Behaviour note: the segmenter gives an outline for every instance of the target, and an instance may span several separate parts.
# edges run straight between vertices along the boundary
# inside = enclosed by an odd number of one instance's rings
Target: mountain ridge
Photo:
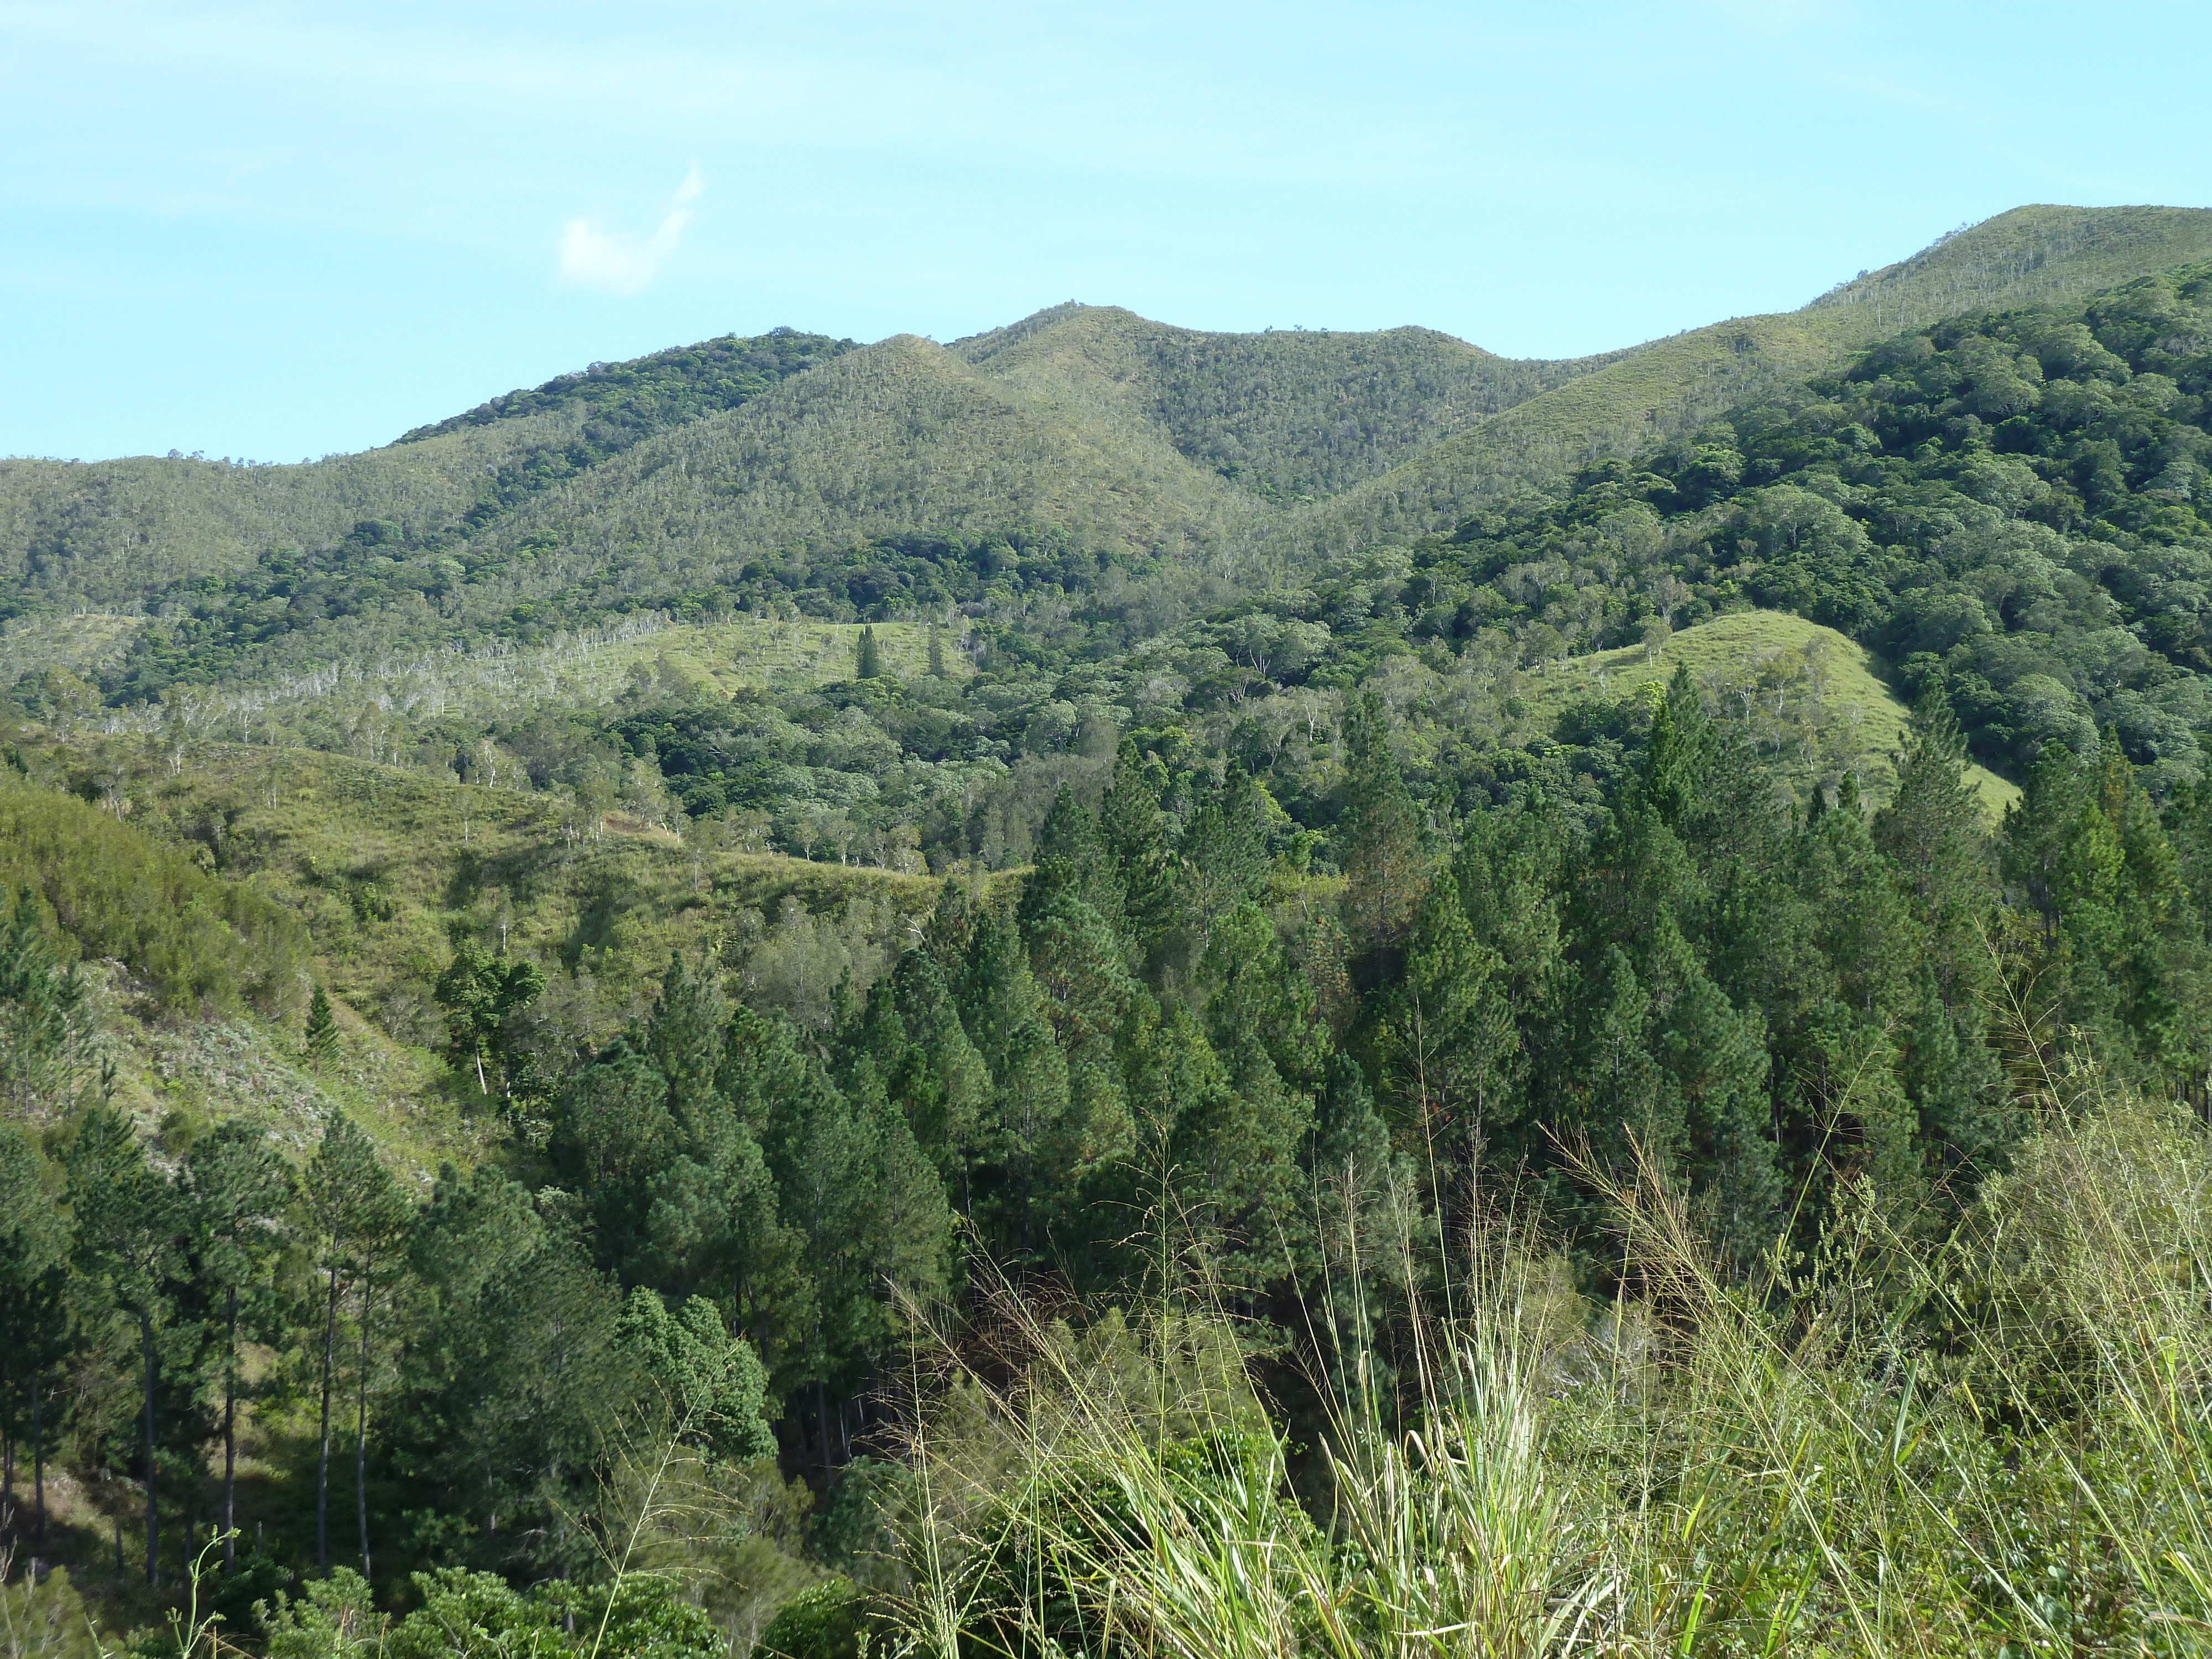
[[[623,605],[669,594],[671,580],[711,583],[752,562],[900,535],[1051,537],[1116,559],[1163,560],[1260,582],[1289,579],[1328,558],[1447,528],[1476,507],[1696,424],[1774,386],[1827,368],[1883,334],[1937,315],[2076,296],[2121,277],[2212,253],[2212,210],[2028,206],[1997,216],[1832,289],[1795,311],[1738,319],[1579,360],[1510,360],[1432,329],[1206,333],[1073,301],[945,346],[902,335],[866,347],[782,331],[747,340],[729,337],[578,372],[422,428],[383,448],[296,466],[240,467],[196,460],[0,461],[0,617],[91,610],[153,613],[275,558],[363,541],[368,563],[392,557],[459,574],[409,577],[428,617],[462,619],[478,638],[525,625],[556,596],[586,592]],[[868,364],[911,360],[864,393],[846,364],[857,353]],[[320,649],[321,623],[295,617],[290,650]]]

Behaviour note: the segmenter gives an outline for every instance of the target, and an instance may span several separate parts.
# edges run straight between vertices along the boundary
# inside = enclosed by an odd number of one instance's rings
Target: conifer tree
[[[1257,896],[1266,883],[1269,865],[1266,840],[1270,803],[1262,787],[1243,768],[1231,763],[1218,788],[1207,791],[1185,831],[1181,842],[1182,892],[1188,906],[1188,921],[1203,952],[1217,921],[1239,905]]]
[[[27,1440],[31,1450],[33,1492],[33,1536],[43,1540],[46,1529],[45,1473],[47,1437],[54,1423],[49,1375],[71,1346],[68,1274],[71,1236],[70,1223],[46,1189],[43,1162],[30,1139],[10,1126],[0,1125],[0,1390],[4,1400],[4,1431],[11,1445]],[[4,1504],[13,1513],[15,1468],[9,1462]]]
[[[329,1565],[328,1500],[339,1323],[343,1299],[349,1290],[361,1295],[360,1328],[362,1362],[357,1429],[364,1435],[373,1290],[376,1276],[396,1251],[406,1214],[405,1200],[366,1135],[345,1114],[333,1111],[300,1183],[302,1218],[317,1268],[324,1277],[325,1304],[319,1372],[319,1448],[317,1468],[317,1562],[322,1568]],[[361,1489],[362,1553],[367,1555],[365,1486]],[[356,1447],[357,1481],[365,1465],[365,1439]]]
[[[1176,906],[1176,867],[1161,802],[1166,779],[1159,763],[1141,754],[1133,740],[1125,736],[1120,743],[1112,782],[1101,805],[1098,835],[1121,903],[1118,919],[1105,911],[1126,935],[1139,965],[1149,958],[1172,927]]]
[[[925,944],[903,955],[889,980],[906,1048],[902,1057],[884,1067],[886,1090],[904,1110],[919,1145],[934,1158],[948,1188],[964,1214],[972,1207],[971,1171],[993,1088],[989,1073],[961,1023],[958,1008],[934,951]]]
[[[1426,890],[1428,874],[1425,830],[1421,817],[1405,784],[1390,741],[1386,710],[1371,691],[1354,699],[1346,720],[1347,770],[1340,799],[1340,861],[1347,879],[1344,902],[1346,928],[1376,982],[1384,978],[1383,963],[1400,944]]]
[[[72,1263],[137,1330],[141,1376],[141,1442],[145,1496],[145,1577],[149,1585],[159,1584],[160,1513],[155,1406],[161,1337],[174,1311],[179,1278],[185,1267],[185,1218],[174,1185],[149,1164],[125,1116],[103,1103],[87,1113],[65,1154],[70,1201],[76,1228]]]
[[[657,1291],[641,1285],[630,1291],[617,1329],[617,1341],[643,1367],[663,1397],[673,1425],[715,1458],[743,1463],[774,1455],[776,1443],[763,1414],[767,1405],[768,1376],[749,1343],[730,1334],[714,1304],[701,1296],[690,1297],[672,1313]]]
[[[879,677],[883,671],[880,650],[872,625],[864,625],[860,631],[856,648],[855,678],[861,680],[871,680]]]
[[[1522,1108],[1520,1037],[1503,990],[1504,961],[1476,939],[1461,901],[1457,878],[1447,871],[1432,885],[1409,937],[1404,975],[1389,1000],[1379,1043],[1390,1079],[1409,1117],[1444,1168],[1461,1170],[1480,1154],[1488,1135],[1516,1121]]]
[[[323,987],[318,982],[313,988],[304,1030],[305,1046],[310,1057],[318,1061],[327,1060],[335,1051],[337,1041],[337,1032],[331,1005]]]
[[[1070,1100],[1066,1059],[1045,1018],[1039,991],[1018,932],[993,909],[984,909],[976,916],[958,996],[965,1030],[994,1081],[985,1144],[997,1217],[1014,1249],[1025,1258],[1041,1246],[1040,1182],[1046,1177],[1041,1160],[1067,1121]]]
[[[2002,933],[1994,914],[2001,896],[1980,802],[1966,779],[1967,750],[1947,699],[1932,692],[1915,708],[1893,799],[1873,819],[1874,843],[1896,872],[1911,913],[1925,935],[1907,972],[1909,999],[1900,1028],[1900,1076],[1939,1162],[1983,1169],[2015,1131],[1996,1055],[1988,1044],[1989,1014],[2001,989],[1991,947]]]
[[[60,1102],[69,1095],[81,1074],[89,1050],[91,1030],[85,983],[74,965],[64,967],[42,926],[38,901],[28,885],[12,892],[0,886],[0,1092],[19,1116],[27,1116],[36,1103]]]
[[[275,1291],[270,1279],[283,1241],[276,1228],[291,1200],[289,1170],[263,1131],[242,1118],[221,1123],[193,1144],[185,1163],[194,1270],[203,1292],[214,1303],[222,1334],[217,1353],[222,1376],[223,1462],[222,1509],[226,1571],[234,1566],[236,1423],[242,1340],[268,1315]]]

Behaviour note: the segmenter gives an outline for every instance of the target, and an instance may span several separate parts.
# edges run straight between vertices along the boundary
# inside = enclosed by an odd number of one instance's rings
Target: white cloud
[[[693,217],[691,207],[703,193],[705,183],[696,163],[670,201],[666,213],[649,237],[609,228],[597,219],[579,216],[563,224],[559,240],[559,274],[564,282],[603,293],[626,296],[643,290],[673,252]]]

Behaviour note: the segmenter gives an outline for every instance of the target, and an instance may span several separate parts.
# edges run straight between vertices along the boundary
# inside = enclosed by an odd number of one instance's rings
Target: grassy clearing
[[[547,797],[459,782],[447,776],[322,753],[234,744],[205,744],[175,778],[149,777],[141,786],[145,811],[166,818],[173,834],[209,845],[225,872],[259,886],[305,918],[331,993],[397,1033],[430,1040],[437,1020],[422,999],[449,957],[456,929],[590,980],[592,1010],[579,1017],[595,1030],[643,1008],[672,951],[692,955],[771,936],[799,914],[842,919],[860,906],[870,939],[886,947],[895,929],[935,902],[933,878],[738,850],[714,842],[715,825],[697,826],[689,839],[616,811],[591,825]]]
[[[2002,1655],[2212,1653],[2212,1137],[2179,1108],[2109,1093],[2077,1074],[2038,1085],[2046,1124],[1960,1226],[1936,1240],[1859,1186],[1808,1259],[1778,1252],[1762,1281],[1747,1285],[1719,1272],[1687,1206],[1645,1172],[1583,1169],[1617,1213],[1614,1292],[1585,1299],[1525,1220],[1473,1197],[1485,1220],[1445,1249],[1391,1219],[1414,1212],[1388,1176],[1340,1208],[1334,1283],[1309,1315],[1304,1376],[1323,1405],[1310,1455],[1242,1375],[1236,1322],[1201,1282],[1144,1319],[1109,1315],[1079,1332],[1009,1292],[988,1351],[946,1343],[942,1380],[921,1385],[896,1583],[878,1615],[922,1652],[1255,1656]]]
[[[1869,799],[1886,800],[1894,784],[1893,757],[1903,750],[1909,712],[1874,672],[1869,653],[1842,634],[1785,612],[1751,611],[1724,615],[1675,635],[1656,657],[1639,646],[1568,659],[1521,680],[1521,698],[1536,723],[1555,728],[1577,702],[1591,698],[1616,702],[1666,682],[1682,664],[1731,716],[1743,720],[1767,755],[1785,759],[1793,754],[1808,775],[1837,769],[1854,774]],[[2017,787],[1977,765],[1967,775],[1993,824],[2021,793]]]

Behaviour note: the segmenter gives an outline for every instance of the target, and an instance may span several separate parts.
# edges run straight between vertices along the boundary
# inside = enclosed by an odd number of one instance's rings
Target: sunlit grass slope
[[[1865,648],[1834,630],[1781,611],[1750,611],[1728,614],[1675,635],[1656,655],[1642,646],[1566,659],[1522,681],[1522,698],[1538,723],[1556,726],[1583,700],[1618,701],[1666,682],[1682,665],[1733,718],[1744,721],[1765,753],[1790,772],[1793,763],[1810,776],[1839,769],[1853,773],[1869,798],[1886,800],[1894,783],[1893,757],[1904,749],[1909,712],[1875,673]],[[1967,773],[1993,823],[2020,793],[2018,787],[1976,764]]]
[[[204,838],[221,821],[226,866],[302,916],[332,992],[396,1030],[434,1040],[437,1014],[422,998],[450,958],[454,929],[505,942],[512,951],[590,974],[606,1008],[642,1008],[672,951],[691,955],[754,928],[772,927],[792,897],[811,915],[843,915],[855,897],[883,911],[870,929],[883,933],[933,903],[939,883],[927,877],[738,850],[716,842],[710,824],[687,840],[616,811],[590,823],[549,798],[319,752],[210,744],[178,778],[143,780],[144,813],[166,818],[176,833]]]

